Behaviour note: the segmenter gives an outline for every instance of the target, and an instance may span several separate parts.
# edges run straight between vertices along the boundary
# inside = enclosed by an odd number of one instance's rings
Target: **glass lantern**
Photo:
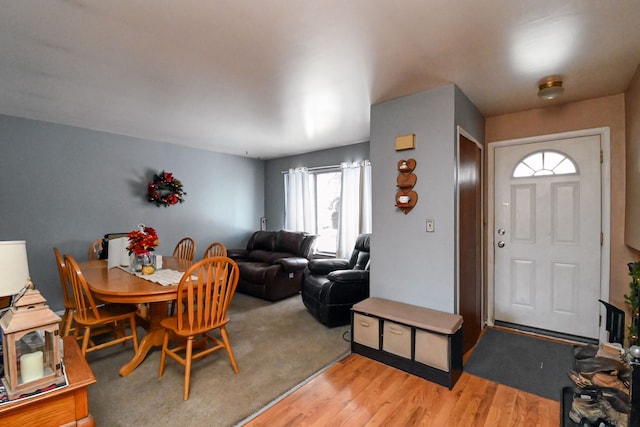
[[[51,387],[64,384],[64,378],[61,360],[61,339],[59,335],[59,327],[60,317],[49,308],[39,291],[30,289],[12,305],[0,321],[2,332],[4,375],[2,382],[10,400]]]

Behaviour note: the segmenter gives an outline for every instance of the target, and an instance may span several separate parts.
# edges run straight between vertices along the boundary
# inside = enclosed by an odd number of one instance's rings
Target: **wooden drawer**
[[[409,359],[411,359],[411,328],[407,326],[385,320],[383,324],[383,350],[396,355]]]
[[[449,337],[417,329],[416,331],[415,344],[415,360],[419,362],[446,372],[450,372],[449,359]]]
[[[379,319],[375,317],[366,316],[358,313],[354,313],[353,338],[354,342],[373,348],[377,350],[380,348],[379,323]]]

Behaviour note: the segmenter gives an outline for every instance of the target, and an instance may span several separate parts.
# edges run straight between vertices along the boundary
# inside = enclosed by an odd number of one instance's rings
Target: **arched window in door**
[[[578,173],[576,164],[570,157],[563,153],[556,151],[551,151],[547,150],[534,153],[529,155],[518,163],[514,169],[513,176],[515,178],[551,175],[561,175],[574,174]]]

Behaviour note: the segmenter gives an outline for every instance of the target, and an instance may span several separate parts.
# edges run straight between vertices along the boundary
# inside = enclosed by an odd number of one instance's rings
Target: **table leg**
[[[130,362],[121,367],[119,372],[121,376],[127,376],[143,361],[152,348],[162,346],[164,331],[159,322],[166,317],[168,313],[168,302],[155,302],[150,304],[149,311],[149,323],[147,333],[139,343],[138,350]]]

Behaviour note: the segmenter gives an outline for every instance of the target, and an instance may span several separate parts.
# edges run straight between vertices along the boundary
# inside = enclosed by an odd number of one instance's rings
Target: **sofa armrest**
[[[232,259],[234,260],[238,260],[247,259],[250,252],[246,249],[228,249],[227,252],[227,256]]]
[[[369,275],[370,271],[366,270],[337,270],[328,274],[327,279],[333,282],[338,283],[369,283]]]
[[[309,270],[312,274],[321,275],[326,275],[333,271],[337,270],[341,270],[349,268],[349,261],[345,259],[314,259],[309,262],[308,266]]]
[[[303,270],[307,267],[308,261],[306,258],[300,257],[290,257],[286,258],[280,258],[274,261],[274,265],[276,264],[280,265],[282,269],[286,272],[295,272]]]

